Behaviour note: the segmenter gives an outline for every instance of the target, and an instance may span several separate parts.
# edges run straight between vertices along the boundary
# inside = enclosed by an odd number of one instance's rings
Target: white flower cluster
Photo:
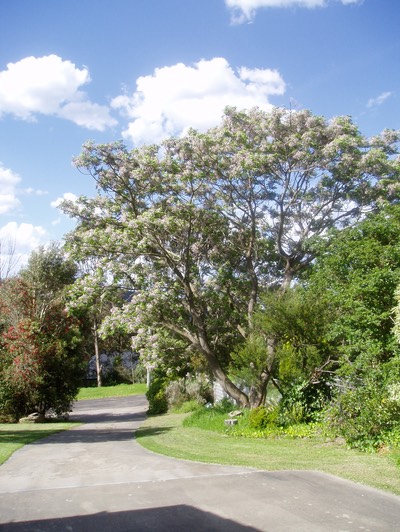
[[[398,403],[400,406],[400,382],[388,385],[388,396],[390,401]]]

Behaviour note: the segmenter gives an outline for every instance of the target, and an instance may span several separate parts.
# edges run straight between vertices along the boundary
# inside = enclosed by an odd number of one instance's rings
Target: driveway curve
[[[212,531],[331,532],[380,531],[391,532],[400,530],[400,498],[380,491],[317,472],[293,471],[267,472],[241,467],[212,465],[175,459],[155,454],[141,447],[132,435],[144,420],[147,404],[143,395],[130,397],[77,402],[70,419],[83,422],[79,427],[51,436],[22,448],[0,467],[0,531],[28,531],[118,532],[125,531]]]

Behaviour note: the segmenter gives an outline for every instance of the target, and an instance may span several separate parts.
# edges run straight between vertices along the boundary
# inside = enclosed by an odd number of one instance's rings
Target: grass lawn
[[[0,464],[6,461],[11,455],[11,454],[24,445],[58,432],[69,429],[75,426],[79,425],[79,423],[60,422],[55,423],[15,424],[0,424]]]
[[[115,397],[119,397],[133,395],[140,395],[145,394],[147,389],[146,384],[142,383],[136,384],[121,384],[113,386],[93,387],[81,388],[77,397],[78,400],[93,399],[100,398]]]
[[[142,446],[154,452],[178,458],[211,463],[246,466],[262,470],[315,470],[331,474],[400,495],[400,467],[393,456],[386,454],[367,454],[347,449],[343,443],[303,438],[299,439],[284,439],[235,437],[194,427],[183,427],[182,422],[187,414],[167,414],[162,416],[149,417],[136,434],[136,439]]]

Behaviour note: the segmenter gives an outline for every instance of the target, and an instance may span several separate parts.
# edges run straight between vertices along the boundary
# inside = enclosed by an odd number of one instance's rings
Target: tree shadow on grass
[[[138,439],[142,437],[156,436],[168,432],[174,428],[173,426],[164,426],[162,427],[148,427],[140,428],[135,431],[135,437]]]
[[[30,430],[26,432],[24,431],[2,430],[0,433],[0,445],[5,443],[24,444],[29,443],[34,440],[38,438],[45,437],[49,435],[39,430]]]

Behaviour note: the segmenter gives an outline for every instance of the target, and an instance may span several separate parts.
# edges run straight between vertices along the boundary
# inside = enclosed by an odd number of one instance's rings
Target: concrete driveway
[[[212,465],[173,459],[149,452],[136,443],[132,435],[145,418],[146,402],[143,396],[77,402],[71,419],[84,421],[83,425],[24,447],[0,467],[0,531],[80,531],[84,532],[157,531],[272,531],[294,531],[298,532],[343,531],[400,531],[400,498],[321,473],[300,471],[266,472],[247,468]]]

